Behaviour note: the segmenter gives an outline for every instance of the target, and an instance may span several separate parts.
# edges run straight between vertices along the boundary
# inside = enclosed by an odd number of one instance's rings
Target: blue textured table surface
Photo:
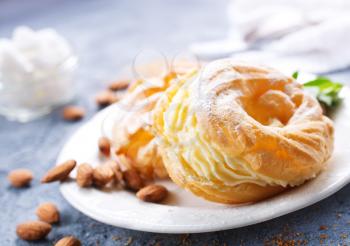
[[[173,235],[148,233],[117,228],[99,223],[85,216],[70,206],[59,193],[58,184],[39,185],[39,179],[49,167],[53,165],[57,155],[67,139],[78,127],[89,119],[97,110],[93,100],[94,94],[106,86],[106,82],[115,78],[118,70],[131,62],[136,53],[143,48],[155,47],[167,53],[173,54],[185,49],[190,42],[224,37],[228,27],[226,17],[226,1],[195,0],[179,1],[174,0],[168,1],[154,0],[141,2],[128,0],[116,1],[103,0],[99,1],[39,0],[26,1],[14,0],[0,0],[0,37],[9,36],[15,26],[26,24],[34,28],[54,27],[72,43],[80,59],[77,83],[79,88],[76,103],[86,107],[88,111],[87,117],[79,123],[68,123],[61,120],[58,110],[43,118],[26,124],[9,122],[0,116],[0,245],[51,245],[61,237],[67,235],[75,235],[86,245],[261,245],[318,245],[322,243],[326,245],[350,245],[349,231],[350,227],[350,185],[344,188],[332,196],[312,206],[282,217],[260,224],[221,232],[186,235]],[[16,223],[35,218],[34,212],[37,205],[46,201],[53,201],[59,206],[62,216],[60,224],[56,225],[46,240],[33,243],[28,243],[18,239],[15,234]],[[33,170],[36,178],[29,189],[11,189],[5,177],[11,169],[25,167]],[[350,75],[349,71],[331,75],[344,82]]]

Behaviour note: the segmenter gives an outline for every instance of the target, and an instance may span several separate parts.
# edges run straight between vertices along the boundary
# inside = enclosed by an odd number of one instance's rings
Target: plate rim
[[[69,196],[62,186],[60,188],[61,193],[66,200],[76,209],[87,216],[99,222],[109,225],[117,227],[139,231],[149,232],[153,233],[172,234],[195,233],[203,233],[220,231],[239,228],[264,222],[277,218],[302,209],[312,205],[332,195],[341,189],[349,183],[346,179],[333,189],[331,189],[327,192],[319,193],[320,194],[317,198],[311,199],[304,203],[301,203],[296,206],[294,204],[293,209],[287,208],[280,210],[275,215],[271,216],[263,216],[260,218],[245,222],[234,224],[236,225],[214,226],[210,227],[210,226],[193,227],[192,225],[185,229],[182,224],[181,227],[173,225],[169,226],[162,225],[161,227],[156,227],[148,226],[145,224],[141,224],[135,225],[127,223],[113,223],[109,220],[103,216],[103,218],[99,217],[98,214],[90,212],[87,208],[85,210],[83,206],[79,206],[79,202],[78,202],[72,198],[74,196]]]
[[[340,180],[313,196],[304,197],[304,199],[296,200],[292,206],[284,206],[273,214],[260,215],[256,218],[236,223],[222,225],[216,224],[206,224],[198,226],[188,225],[189,226],[181,225],[167,225],[155,226],[154,224],[140,223],[128,223],[125,219],[121,219],[117,222],[107,218],[107,217],[98,211],[91,211],[86,206],[82,206],[78,200],[70,193],[69,188],[70,182],[66,183],[61,183],[60,187],[60,191],[64,198],[76,209],[91,218],[97,221],[114,226],[129,229],[148,232],[159,233],[170,233],[174,234],[189,233],[201,233],[218,231],[238,228],[260,223],[266,221],[277,218],[304,208],[316,203],[330,196],[338,191],[350,182],[350,173],[348,173]],[[97,113],[89,120],[82,125],[70,136],[61,150],[58,156],[56,164],[63,160],[63,155],[68,144],[78,134],[99,118],[101,118],[116,105],[112,105]],[[346,91],[350,91],[348,87],[346,87]],[[283,196],[285,192],[280,195]]]

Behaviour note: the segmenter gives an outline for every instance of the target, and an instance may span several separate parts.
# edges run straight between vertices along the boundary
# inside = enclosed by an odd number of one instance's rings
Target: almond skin
[[[120,81],[116,81],[109,84],[108,89],[112,91],[116,91],[120,90],[127,89],[130,83],[130,80],[118,80]]]
[[[168,193],[168,191],[165,187],[160,185],[156,185],[152,184],[153,185],[149,185],[139,190],[136,194],[137,197],[142,200],[146,202],[149,202],[158,203],[165,199]]]
[[[40,204],[36,211],[36,214],[40,220],[51,224],[56,223],[60,220],[60,216],[59,211],[55,205],[53,203],[47,202],[48,203],[44,203]]]
[[[68,161],[56,166],[48,171],[41,180],[42,183],[48,183],[58,181],[62,181],[66,179],[69,175],[76,165],[76,161],[72,160],[68,160]]]
[[[65,237],[59,240],[55,245],[56,246],[81,246],[81,244],[79,240],[72,236],[68,236],[66,237]]]
[[[123,175],[120,168],[119,164],[115,161],[114,160],[110,160],[106,162],[105,165],[109,165],[114,173],[114,179],[115,183],[121,182],[123,179]]]
[[[7,177],[12,186],[19,188],[22,187],[28,186],[33,178],[33,175],[31,171],[27,169],[18,169],[11,171],[8,175],[8,177]]]
[[[87,163],[82,163],[84,164],[80,164],[77,169],[77,175],[76,180],[77,184],[81,187],[89,187],[92,185],[93,181],[93,168]]]
[[[16,232],[19,237],[24,240],[31,241],[39,240],[44,238],[48,235],[52,228],[51,225],[45,222],[39,221],[28,221],[17,225]]]
[[[77,106],[66,106],[63,110],[62,115],[63,119],[69,121],[77,121],[81,119],[85,116],[85,112],[84,108]]]
[[[123,177],[125,184],[126,188],[131,190],[133,191],[137,191],[143,187],[144,185],[143,181],[136,169],[130,168],[132,169],[128,169],[123,172]]]
[[[95,98],[96,104],[100,107],[105,107],[110,105],[118,101],[119,99],[119,98],[114,92],[110,91],[103,91],[99,93],[98,93]]]
[[[100,165],[102,166],[98,166],[93,172],[93,183],[98,187],[102,187],[106,185],[114,179],[114,173],[110,166],[106,165]]]
[[[100,153],[107,157],[111,156],[110,155],[111,144],[110,140],[106,137],[100,137],[98,143],[98,145]]]

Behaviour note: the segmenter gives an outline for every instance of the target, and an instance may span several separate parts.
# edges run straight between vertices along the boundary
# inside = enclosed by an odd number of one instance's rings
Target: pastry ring
[[[117,103],[120,109],[113,128],[113,139],[114,151],[121,165],[125,168],[133,167],[138,170],[143,179],[147,180],[151,180],[155,178],[167,178],[168,176],[152,132],[150,128],[153,108],[160,97],[169,86],[179,75],[183,74],[190,73],[194,70],[194,65],[182,62],[182,70],[177,69],[176,73],[172,71],[168,72],[164,77],[157,77],[137,80],[131,85],[121,101]],[[158,63],[153,63],[142,69],[153,68],[155,75],[160,74],[160,71],[156,71],[157,67],[160,67]]]
[[[303,91],[300,85],[293,78],[286,76],[275,70],[266,67],[237,63],[230,59],[223,59],[209,64],[197,73],[170,86],[158,101],[153,114],[153,128],[156,135],[165,166],[172,180],[179,185],[208,200],[223,203],[242,203],[258,201],[278,193],[289,187],[297,186],[314,177],[324,168],[333,150],[333,125],[331,120],[322,114],[321,106],[315,99]]]

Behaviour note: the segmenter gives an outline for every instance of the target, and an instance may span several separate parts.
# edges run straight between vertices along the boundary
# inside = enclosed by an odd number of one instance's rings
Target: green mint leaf
[[[299,72],[297,71],[295,71],[292,75],[293,78],[296,79],[298,78]]]
[[[312,80],[304,83],[303,85],[304,89],[311,93],[314,96],[318,99],[318,101],[322,103],[328,107],[332,107],[336,106],[339,101],[340,101],[339,94],[343,86],[341,83],[335,82],[328,78],[323,76],[320,76]],[[298,77],[298,73],[296,72],[292,75],[295,79]]]

